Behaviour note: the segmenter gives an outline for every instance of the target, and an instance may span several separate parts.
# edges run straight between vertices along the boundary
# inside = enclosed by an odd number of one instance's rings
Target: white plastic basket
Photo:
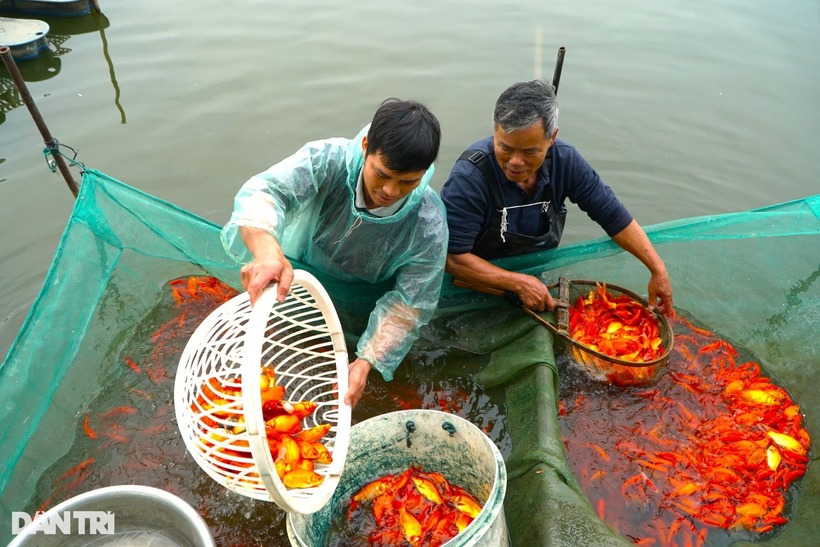
[[[348,388],[348,358],[340,322],[330,299],[318,280],[307,272],[297,269],[290,291],[284,303],[276,302],[277,285],[268,286],[252,308],[246,291],[223,304],[205,319],[190,338],[181,357],[176,377],[174,398],[178,425],[187,449],[202,469],[228,489],[253,498],[277,503],[284,511],[311,514],[328,503],[337,486],[347,452],[350,434],[351,409],[341,401]],[[284,387],[284,401],[295,403],[309,401],[316,404],[315,410],[301,420],[303,430],[322,424],[330,424],[330,429],[320,440],[332,457],[330,464],[314,463],[314,471],[323,478],[320,485],[306,488],[287,488],[277,473],[266,431],[262,395],[263,366],[274,371],[276,385]]]

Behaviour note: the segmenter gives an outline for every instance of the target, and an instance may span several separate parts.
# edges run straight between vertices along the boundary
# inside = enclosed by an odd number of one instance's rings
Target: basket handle
[[[559,296],[556,302],[555,311],[559,331],[562,335],[569,336],[569,330],[570,282],[567,278],[559,277],[558,287],[559,289]]]
[[[496,288],[484,285],[473,284],[456,278],[453,279],[452,284],[456,286],[495,296],[500,296],[510,303],[520,308],[554,333],[565,337],[569,336],[568,330],[569,322],[569,280],[562,277],[557,284],[546,285],[549,290],[559,287],[559,296],[556,300],[555,310],[558,326],[554,325],[540,315],[536,312],[526,307],[515,292]]]

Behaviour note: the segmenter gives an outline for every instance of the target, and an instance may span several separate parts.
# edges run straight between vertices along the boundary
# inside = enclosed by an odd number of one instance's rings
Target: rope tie
[[[502,242],[506,242],[505,234],[508,226],[508,209],[512,209],[528,207],[535,205],[540,205],[541,213],[547,213],[551,201],[543,201],[535,203],[516,206],[504,207],[501,210],[501,217],[500,234]]]
[[[82,171],[86,169],[84,164],[76,160],[78,154],[77,150],[67,145],[61,143],[55,138],[50,142],[46,143],[46,147],[43,149],[43,153],[47,166],[52,173],[57,172],[57,163],[51,158],[54,156],[59,155],[69,162],[70,165],[80,167]],[[66,148],[72,151],[73,155],[70,157],[66,156],[60,149],[60,147]]]

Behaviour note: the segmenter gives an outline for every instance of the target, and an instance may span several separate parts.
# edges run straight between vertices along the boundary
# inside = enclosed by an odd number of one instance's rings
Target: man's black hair
[[[397,99],[386,99],[375,113],[367,135],[367,155],[380,153],[386,167],[399,173],[427,170],[436,158],[440,147],[441,132],[438,120],[427,107],[417,101],[405,101]]]

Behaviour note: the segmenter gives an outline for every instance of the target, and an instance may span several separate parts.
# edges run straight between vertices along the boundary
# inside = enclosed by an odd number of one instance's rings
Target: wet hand
[[[372,367],[370,363],[363,359],[357,359],[349,365],[349,386],[343,402],[353,408],[354,408],[362,396],[365,388],[367,377]]]
[[[673,305],[673,300],[671,282],[667,274],[653,274],[649,281],[648,290],[648,306],[651,312],[656,309],[665,315],[671,317],[675,316]]]
[[[527,275],[522,277],[522,281],[516,291],[520,299],[524,306],[535,311],[541,312],[546,310],[551,311],[555,308],[555,303],[546,285],[536,277]]]
[[[293,268],[288,260],[283,256],[274,255],[255,258],[240,269],[240,276],[243,287],[249,294],[251,306],[255,303],[266,287],[272,283],[277,283],[277,300],[282,303],[287,296],[294,276]]]

